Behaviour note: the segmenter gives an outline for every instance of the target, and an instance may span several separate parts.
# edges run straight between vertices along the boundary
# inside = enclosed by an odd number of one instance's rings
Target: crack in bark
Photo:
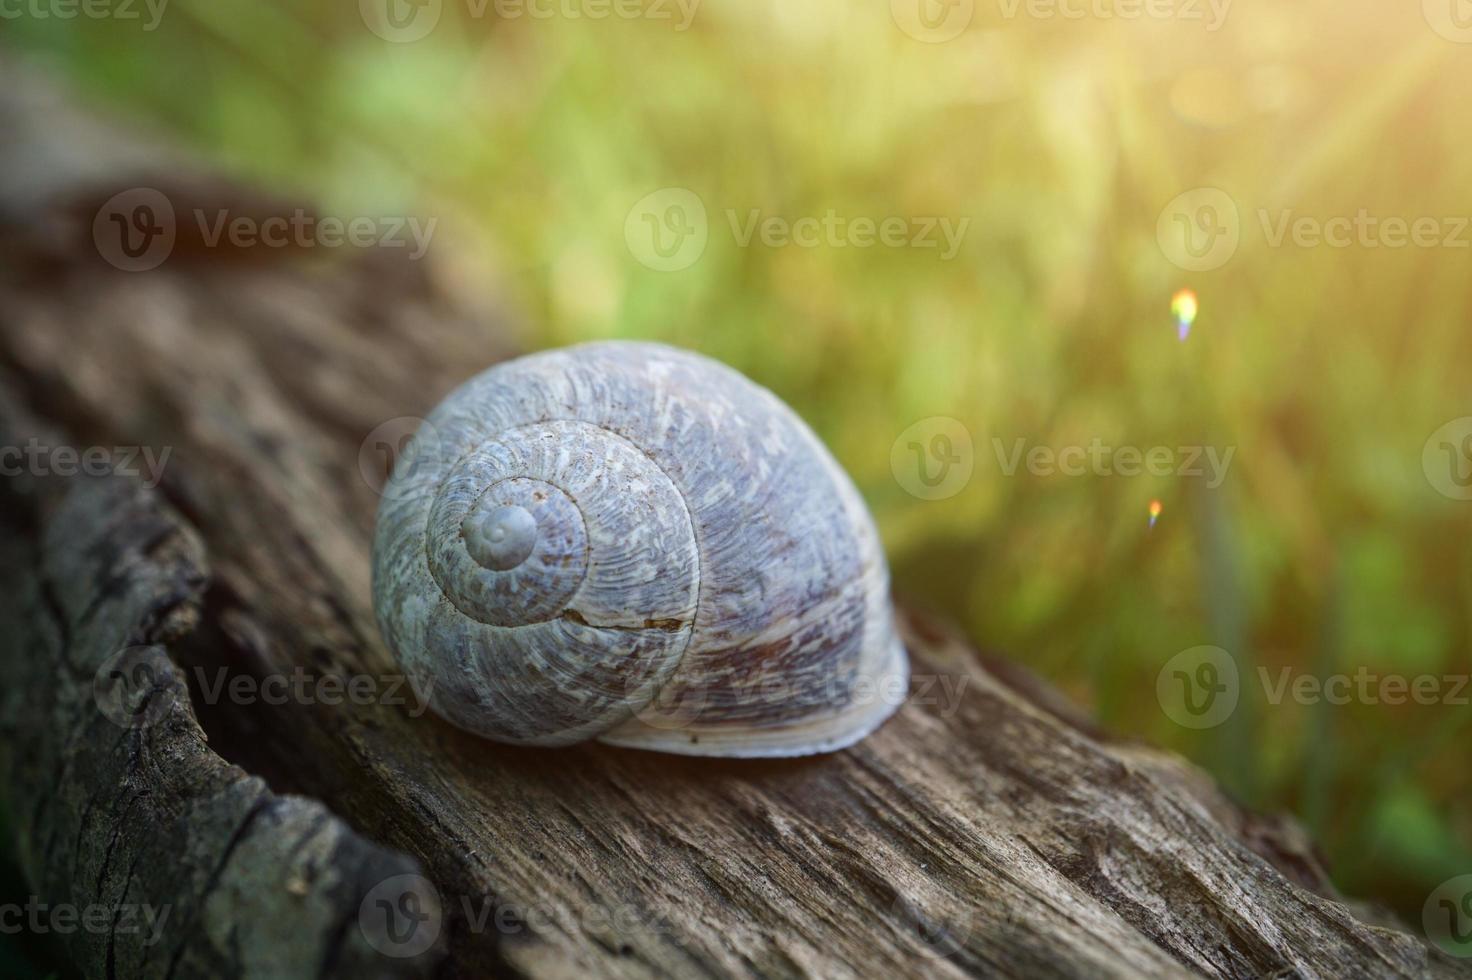
[[[217,887],[219,880],[235,851],[259,817],[267,811],[273,802],[269,799],[260,799],[252,806],[227,840],[219,857],[201,889],[192,899],[188,925],[193,926],[213,890]],[[179,943],[171,956],[165,979],[170,980],[174,976],[180,961],[189,944],[195,938],[187,927],[182,931]]]

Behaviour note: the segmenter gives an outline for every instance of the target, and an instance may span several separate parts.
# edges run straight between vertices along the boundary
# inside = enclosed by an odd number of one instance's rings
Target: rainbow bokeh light
[[[1183,288],[1174,294],[1171,301],[1171,311],[1177,323],[1179,340],[1185,341],[1198,314],[1198,298],[1194,291],[1188,288]]]

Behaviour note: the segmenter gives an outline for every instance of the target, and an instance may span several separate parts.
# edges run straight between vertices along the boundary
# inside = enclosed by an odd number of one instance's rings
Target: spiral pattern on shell
[[[715,361],[656,344],[607,342],[533,355],[497,366],[466,383],[439,406],[399,460],[380,509],[374,547],[374,598],[381,629],[417,691],[439,715],[470,731],[507,743],[558,745],[589,739],[690,754],[795,755],[838,748],[862,738],[894,710],[894,700],[862,695],[883,683],[903,689],[908,667],[893,628],[886,569],[871,519],[848,478],[805,425],[772,394]]]

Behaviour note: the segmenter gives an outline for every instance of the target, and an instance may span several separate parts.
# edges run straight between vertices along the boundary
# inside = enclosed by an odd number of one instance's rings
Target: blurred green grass
[[[277,187],[310,190],[328,214],[421,214],[441,219],[434,252],[442,274],[462,288],[489,291],[517,313],[530,347],[605,337],[650,337],[706,351],[773,388],[814,425],[858,482],[881,524],[899,592],[957,619],[979,643],[1027,662],[1091,708],[1105,726],[1190,753],[1250,805],[1293,810],[1309,822],[1346,891],[1383,900],[1417,921],[1424,896],[1441,880],[1472,868],[1472,711],[1464,705],[1268,704],[1254,671],[1468,674],[1472,571],[1464,548],[1472,505],[1438,495],[1421,469],[1422,444],[1445,421],[1471,413],[1468,248],[1272,247],[1257,214],[1472,216],[1472,138],[1464,122],[1472,59],[1409,7],[1240,0],[1217,32],[1187,21],[1006,17],[1008,6],[981,4],[959,38],[929,45],[898,30],[887,3],[704,0],[688,32],[656,20],[474,19],[453,2],[429,38],[395,45],[372,34],[352,4],[173,0],[156,32],[117,22],[20,20],[6,25],[9,43],[55,60],[97,101],[181,136],[229,168]],[[924,249],[738,246],[726,210],[786,216],[944,216],[971,221],[954,260]],[[1226,482],[1211,491],[1198,478],[1003,474],[992,441],[1059,447],[1105,445],[1235,447]],[[1173,724],[1155,701],[1155,675],[1173,654],[1202,643],[1227,647],[1243,669],[1243,703],[1224,726],[1195,733]],[[692,189],[709,212],[710,242],[698,262],[675,273],[643,267],[624,242],[624,221],[635,201],[664,186]],[[890,473],[891,444],[916,419],[956,417],[974,437],[976,473],[964,491],[942,502],[916,499]],[[1182,272],[1156,241],[1160,210],[1180,192],[1207,185],[1227,191],[1241,212],[1241,247],[1220,269]],[[1182,286],[1198,292],[1202,310],[1187,343],[1177,342],[1169,297]],[[1164,504],[1159,526],[1146,531],[1150,500]]]

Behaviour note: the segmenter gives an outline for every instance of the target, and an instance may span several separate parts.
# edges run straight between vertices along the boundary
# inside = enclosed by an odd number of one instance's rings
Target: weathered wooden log
[[[560,750],[510,749],[466,735],[424,712],[400,683],[370,613],[368,555],[376,498],[364,442],[388,420],[422,415],[459,380],[510,352],[502,325],[451,297],[432,267],[393,257],[284,253],[259,262],[205,248],[182,251],[147,273],[122,272],[99,257],[90,229],[98,204],[141,184],[165,194],[178,215],[200,208],[275,206],[222,181],[178,178],[177,163],[136,164],[110,178],[93,127],[6,93],[0,115],[37,136],[0,147],[0,158],[46,157],[24,199],[7,199],[0,234],[0,446],[38,448],[6,487],[0,625],[6,637],[0,780],[24,868],[43,901],[172,909],[156,935],[110,927],[72,934],[69,948],[88,976],[655,976],[1469,976],[1472,971],[1372,911],[1342,901],[1297,825],[1244,812],[1181,758],[1098,733],[1038,681],[1007,662],[983,658],[932,619],[901,615],[917,678],[907,705],[873,737],[839,754],[788,761],[702,761],[589,745]],[[39,474],[65,468],[59,447],[148,447],[161,472],[95,477]]]
[[[380,879],[419,872],[415,862],[365,841],[315,800],[281,796],[210,749],[193,713],[183,673],[166,649],[195,628],[207,574],[198,537],[154,495],[129,479],[34,480],[29,494],[6,494],[3,615],[10,649],[3,713],[5,799],[20,835],[19,852],[44,906],[39,920],[51,926],[53,910],[60,905],[101,917],[89,927],[66,925],[73,957],[89,976],[314,976],[413,975],[409,960],[385,963],[374,947],[382,938],[354,927],[361,903]],[[23,425],[27,440],[44,432],[13,405],[5,405],[5,423]],[[13,446],[16,430],[5,429],[5,444]]]

